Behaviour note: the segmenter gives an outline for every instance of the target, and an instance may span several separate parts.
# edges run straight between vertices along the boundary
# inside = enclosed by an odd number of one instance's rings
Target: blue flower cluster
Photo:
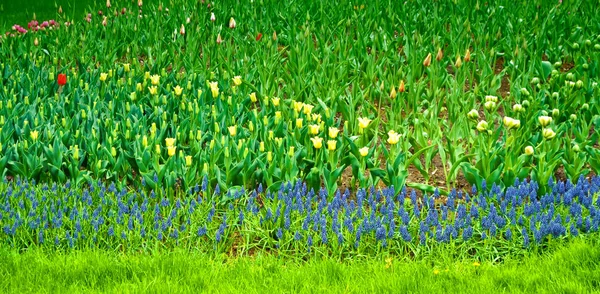
[[[316,247],[333,250],[362,251],[386,249],[400,251],[407,246],[411,247],[445,243],[468,243],[509,244],[520,247],[536,246],[554,238],[564,238],[597,231],[600,224],[600,176],[585,180],[582,176],[577,182],[548,182],[548,193],[540,195],[537,182],[516,181],[513,186],[502,189],[496,185],[478,192],[474,187],[471,192],[452,191],[447,197],[438,194],[418,196],[416,192],[403,189],[398,192],[392,187],[383,189],[361,189],[355,193],[338,191],[330,196],[324,188],[319,191],[308,190],[302,182],[284,184],[276,191],[263,191],[262,186],[253,191],[235,190],[207,192],[206,184],[181,194],[168,194],[163,190],[155,191],[118,189],[114,184],[94,182],[79,190],[68,185],[50,187],[20,180],[0,185],[0,244],[21,248],[36,246],[56,248],[132,248],[136,249],[160,246],[168,248],[178,246],[228,251],[232,248],[281,248],[311,252]]]

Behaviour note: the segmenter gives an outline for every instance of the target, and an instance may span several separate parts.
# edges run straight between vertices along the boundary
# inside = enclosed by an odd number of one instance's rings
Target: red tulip
[[[58,76],[57,81],[59,86],[64,86],[67,82],[67,78],[65,74],[58,74]]]
[[[256,36],[256,41],[260,41],[262,37],[262,33],[258,33],[257,38]]]

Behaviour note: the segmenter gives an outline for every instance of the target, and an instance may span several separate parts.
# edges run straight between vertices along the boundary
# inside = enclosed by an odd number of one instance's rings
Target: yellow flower
[[[170,157],[174,156],[176,153],[176,147],[174,146],[169,146],[168,148],[167,146],[168,156]]]
[[[389,95],[392,100],[396,98],[397,94],[396,89],[395,91],[395,87],[392,87],[391,91]]]
[[[310,126],[309,124],[309,133],[313,135],[315,135],[319,133],[319,125],[315,124],[311,124]]]
[[[303,103],[302,102],[294,101],[293,104],[294,110],[298,112],[300,112],[301,111],[303,107]]]
[[[311,140],[313,143],[314,148],[319,149],[322,147],[322,143],[323,139],[319,137],[315,137],[311,138]]]
[[[158,75],[154,75],[150,76],[150,77],[152,85],[159,85],[160,81],[160,76]]]
[[[35,131],[31,131],[30,134],[31,139],[34,141],[36,141],[38,138],[39,133],[36,129]]]
[[[359,152],[362,157],[366,157],[367,156],[369,152],[369,148],[365,146],[365,147],[359,149]]]
[[[434,269],[433,272],[434,275],[437,275],[441,272],[437,269]]]
[[[297,118],[296,121],[296,127],[298,128],[302,128],[303,124],[303,119],[301,118]]]
[[[277,97],[273,97],[272,100],[273,106],[279,106],[280,100],[281,99]]]
[[[478,131],[482,132],[486,131],[488,127],[488,123],[484,120],[481,120],[477,125],[477,127],[476,127]]]
[[[321,116],[320,114],[312,113],[311,115],[312,121],[322,122],[321,121]]]
[[[486,97],[485,95],[485,100],[486,102],[490,101],[496,103],[498,102],[498,97],[496,96],[491,95],[487,95]]]
[[[475,109],[473,109],[467,113],[467,117],[470,119],[471,119],[475,120],[479,118],[479,114],[477,110]]]
[[[389,137],[387,141],[389,144],[394,145],[398,143],[400,138],[400,134],[396,133],[396,132],[392,130],[388,132],[388,135]]]
[[[264,152],[265,150],[265,144],[264,142],[260,142],[259,145],[259,150],[260,152]]]
[[[334,127],[329,127],[328,132],[329,130],[328,134],[329,132],[329,137],[333,139],[334,138],[336,138],[339,132],[339,129],[338,129]]]
[[[100,81],[105,82],[108,76],[108,74],[106,73],[100,73]]]
[[[549,116],[539,116],[538,119],[539,122],[542,127],[545,127],[551,123],[553,119]]]
[[[257,93],[253,92],[248,96],[250,96],[251,102],[255,103],[256,101],[257,103],[257,99],[256,94]]]
[[[361,130],[362,130],[368,127],[368,126],[371,121],[369,118],[361,117],[358,118],[359,124],[359,126]]]
[[[281,119],[282,115],[281,111],[276,111],[275,114],[275,116],[277,120]]]
[[[481,264],[478,262],[474,262],[473,265],[475,267],[479,267]]]
[[[219,93],[218,82],[210,82],[209,84],[210,86],[213,98],[217,98],[219,95]]]
[[[338,140],[328,140],[327,142],[328,150],[333,151],[336,149],[337,141]]]
[[[130,70],[130,65],[129,63],[125,63],[124,65],[123,63],[124,69],[125,72],[129,72]]]
[[[534,148],[531,146],[527,146],[524,151],[526,155],[530,156],[534,154]]]
[[[156,144],[155,147],[155,152],[156,154],[160,154],[161,152],[161,148],[159,144]]]
[[[237,132],[236,126],[229,126],[228,129],[230,136],[235,137]]]
[[[111,155],[112,157],[116,157],[117,156],[117,152],[115,147],[111,147]]]
[[[149,93],[152,95],[156,95],[158,92],[158,88],[155,86],[150,86],[149,88],[148,86]]]
[[[146,135],[144,135],[142,139],[142,143],[143,147],[147,147],[148,145],[148,139]]]
[[[79,150],[78,145],[75,145],[73,148],[73,158],[76,160],[80,159],[79,158]]]
[[[186,166],[188,167],[192,165],[192,156],[188,156],[190,155],[186,156],[185,157]]]
[[[242,83],[241,76],[237,75],[239,76],[236,76],[232,79],[235,86],[240,86]]]
[[[303,104],[303,110],[304,114],[309,115],[311,114],[312,110],[314,107],[314,106],[307,104]]]
[[[178,84],[175,88],[174,86],[174,91],[176,96],[180,96],[182,94],[183,88],[181,88]]]
[[[171,147],[175,145],[174,144],[176,140],[175,138],[167,138],[165,139],[166,145],[167,147]]]
[[[503,119],[504,126],[508,128],[508,129],[517,128],[520,126],[520,120],[518,120],[508,117],[505,116]]]
[[[549,128],[546,128],[542,130],[542,134],[545,139],[549,140],[555,137],[556,135],[556,134],[553,130]]]
[[[271,161],[272,163],[273,157],[272,151],[268,151],[267,154],[267,160],[270,164]]]

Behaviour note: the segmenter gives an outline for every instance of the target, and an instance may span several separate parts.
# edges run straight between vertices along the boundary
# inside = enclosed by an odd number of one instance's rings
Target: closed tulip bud
[[[558,109],[554,108],[552,111],[552,116],[555,117],[559,116],[560,115],[560,111]]]
[[[437,61],[441,61],[443,58],[443,52],[441,48],[438,48],[438,53],[437,51],[436,59]]]
[[[185,35],[186,32],[185,28],[186,27],[182,24],[180,28],[180,33],[181,35]]]
[[[428,67],[430,66],[432,57],[431,53],[429,53],[423,62],[423,66]]]
[[[328,150],[333,151],[336,149],[337,141],[335,140],[328,140],[327,142],[327,146]]]
[[[257,93],[253,92],[249,95],[251,102],[253,102],[253,103],[257,102],[257,99],[256,94]]]
[[[301,118],[297,118],[295,122],[296,124],[296,128],[302,128],[303,124],[303,119]]]
[[[35,131],[31,131],[30,134],[30,136],[33,141],[37,141],[39,133],[36,129]]]
[[[576,81],[575,85],[577,89],[581,89],[583,86],[583,81],[581,80],[577,80],[577,83]]]
[[[467,49],[465,55],[464,60],[465,62],[469,62],[471,59],[471,54],[469,49]]]
[[[294,157],[295,155],[295,148],[294,146],[290,146],[289,153],[287,154],[291,157]]]
[[[259,145],[259,150],[260,152],[264,152],[265,150],[265,144],[264,142],[260,142]]]
[[[524,151],[527,156],[530,156],[534,154],[534,148],[532,146],[529,146],[525,147]]]
[[[217,19],[216,18],[214,13],[211,13],[210,20],[212,22],[213,22]]]
[[[111,155],[112,157],[116,157],[117,156],[117,152],[115,147],[111,147]]]
[[[234,29],[236,26],[236,22],[234,18],[232,16],[229,21],[229,28]]]
[[[392,88],[389,95],[390,99],[392,99],[392,100],[396,98],[397,94],[397,93],[394,87],[392,87]]]
[[[274,31],[272,37],[273,41],[277,41],[278,38],[277,35],[276,31]]]
[[[220,32],[217,37],[216,42],[217,44],[221,44],[223,41],[221,37]]]
[[[75,145],[73,148],[73,157],[75,160],[79,160],[79,150],[78,145]]]
[[[569,72],[568,74],[567,72],[566,79],[570,81],[574,81],[575,79],[575,77],[573,73]]]
[[[575,144],[573,147],[573,151],[576,152],[580,152],[580,148],[578,144]]]
[[[273,155],[271,151],[268,151],[267,154],[267,160],[269,163],[273,161]]]
[[[540,83],[540,79],[538,77],[534,77],[531,82],[533,84],[538,84]]]
[[[467,116],[469,119],[476,120],[479,118],[479,114],[477,110],[475,109],[470,110],[467,114]]]
[[[487,95],[486,97],[485,95],[485,100],[486,102],[490,101],[496,103],[498,102],[498,97],[496,96],[491,95]]]
[[[268,131],[268,138],[269,140],[273,140],[274,136],[274,131],[270,130],[272,131]]]
[[[402,93],[406,91],[405,86],[405,84],[403,80],[401,80],[399,87],[399,88],[398,92]]]
[[[185,162],[187,167],[190,167],[192,164],[192,156],[188,155],[189,156],[185,156]]]
[[[455,66],[456,68],[460,68],[462,65],[462,60],[460,56],[457,56],[457,58],[455,62]]]
[[[587,111],[589,108],[589,104],[588,103],[584,103],[581,108],[583,108],[581,109]]]
[[[480,120],[476,127],[478,131],[483,132],[487,130],[488,126],[488,124],[485,120],[481,120],[481,122]]]
[[[529,91],[525,88],[522,88],[521,91],[520,91],[523,96],[530,96],[530,95]]]

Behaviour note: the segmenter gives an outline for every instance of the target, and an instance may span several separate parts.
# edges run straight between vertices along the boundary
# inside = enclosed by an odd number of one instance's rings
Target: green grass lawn
[[[391,260],[387,258],[338,262],[332,259],[315,259],[300,263],[272,256],[261,256],[232,259],[223,259],[182,251],[155,255],[125,255],[103,251],[80,251],[68,253],[46,253],[36,249],[20,254],[6,248],[0,250],[0,293],[26,293],[42,291],[55,292],[194,292],[225,293],[238,292],[261,293],[265,291],[276,293],[409,293],[417,292],[433,293],[592,293],[600,291],[600,248],[597,241],[579,239],[551,252],[540,255],[534,254],[520,260],[507,260],[497,264],[484,262],[477,266],[472,260],[446,261],[434,257],[416,261]]]

